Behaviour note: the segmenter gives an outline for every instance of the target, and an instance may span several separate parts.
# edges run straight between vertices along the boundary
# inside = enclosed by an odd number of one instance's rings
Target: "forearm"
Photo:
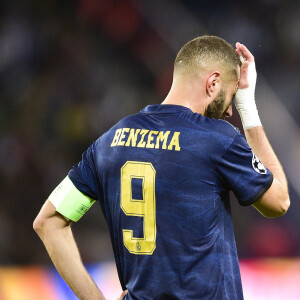
[[[54,230],[46,230],[38,232],[38,233],[44,244],[57,270],[66,282],[78,297],[81,300],[104,300],[104,297],[86,270],[81,261],[80,255],[74,239],[72,233],[70,226],[67,226],[63,228]]]
[[[270,144],[262,126],[258,126],[253,128],[245,130],[245,135],[248,143],[254,152],[265,166],[268,168],[275,178],[279,179],[278,180],[287,191],[287,187],[288,188],[286,176],[280,163]]]
[[[273,180],[272,184],[268,189],[253,205],[257,209],[266,217],[277,217],[283,215],[288,209],[290,205],[287,180],[282,167],[269,142],[263,129],[258,113],[255,101],[255,89],[257,73],[256,72],[254,58],[250,51],[243,45],[237,42],[236,46],[236,50],[242,61],[239,84],[235,99],[236,107],[240,115],[248,144],[261,161],[270,171],[273,175]]]
[[[281,165],[269,142],[265,133],[262,127],[258,126],[259,127],[254,127],[245,131],[246,138],[250,146],[254,152],[265,166],[270,170],[273,175],[273,180],[272,187],[257,201],[252,205],[257,209],[266,217],[277,217],[282,215],[288,210],[290,203],[289,197],[287,180],[285,174]]]

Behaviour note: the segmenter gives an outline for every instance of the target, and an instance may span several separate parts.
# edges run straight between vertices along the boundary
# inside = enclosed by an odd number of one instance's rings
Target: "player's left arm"
[[[242,59],[241,74],[239,82],[239,88],[235,98],[235,104],[241,118],[247,141],[250,146],[262,162],[271,172],[274,178],[271,186],[253,206],[265,216],[268,217],[275,217],[283,215],[288,210],[290,203],[288,188],[288,185],[285,173],[265,133],[260,120],[256,106],[254,92],[255,94],[256,77],[256,73],[254,56],[252,54],[243,44],[237,43],[236,48],[237,53]]]
[[[266,135],[262,127],[255,127],[250,129],[245,130],[246,137],[249,144],[253,150],[259,157],[264,165],[272,172],[273,176],[273,181],[271,186],[264,194],[259,200],[252,204],[257,210],[267,217],[277,217],[282,215],[286,213],[290,205],[290,203],[287,180],[283,169],[281,164],[268,140]]]
[[[67,221],[61,214],[57,212],[53,204],[48,200],[47,200],[35,220],[33,224],[34,229],[41,239],[45,246],[50,257],[59,273],[74,292],[80,300],[101,300],[105,299],[103,295],[93,280],[88,273],[83,264],[75,241],[72,233],[71,226],[72,221]]]

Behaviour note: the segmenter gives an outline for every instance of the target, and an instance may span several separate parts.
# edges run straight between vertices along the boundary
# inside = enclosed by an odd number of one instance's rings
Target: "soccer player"
[[[83,266],[70,227],[71,223],[79,220],[96,200],[100,203],[108,226],[121,285],[126,294],[122,294],[121,298],[145,300],[152,299],[231,299],[243,299],[241,280],[230,208],[229,191],[233,191],[242,206],[252,205],[266,217],[275,217],[283,215],[289,207],[289,195],[285,174],[265,135],[257,110],[254,96],[256,77],[254,57],[244,45],[237,43],[235,49],[223,39],[213,36],[202,36],[191,41],[182,47],[175,60],[173,83],[168,95],[161,105],[149,105],[137,114],[125,117],[93,143],[83,155],[80,163],[72,168],[68,175],[52,193],[42,208],[34,223],[34,227],[44,244],[58,271],[80,299],[105,299]],[[223,119],[232,115],[232,101],[233,97],[241,118],[246,138],[235,128]]]

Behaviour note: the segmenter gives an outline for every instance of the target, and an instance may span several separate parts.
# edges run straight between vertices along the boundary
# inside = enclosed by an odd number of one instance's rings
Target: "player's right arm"
[[[254,93],[256,81],[256,74],[254,58],[250,51],[243,45],[237,42],[237,53],[245,59],[241,67],[241,75],[239,83],[239,90],[236,96],[236,105],[242,120],[246,138],[249,145],[262,162],[270,171],[273,175],[273,181],[271,187],[252,205],[266,217],[277,217],[282,215],[288,210],[290,203],[287,180],[283,169],[276,155],[273,150],[261,125],[257,111],[254,98]]]
[[[82,300],[106,300],[98,288],[86,270],[81,260],[80,255],[71,230],[71,221],[67,221],[61,214],[57,212],[53,204],[48,199],[35,219],[33,226],[39,236],[44,244],[48,253],[56,268],[65,281],[79,298]]]
[[[87,271],[82,262],[79,251],[72,233],[71,226],[71,222],[77,222],[82,216],[92,205],[95,201],[82,193],[78,190],[68,176],[67,176],[55,190],[51,194],[36,218],[33,224],[34,229],[41,239],[44,244],[49,255],[57,270],[65,281],[79,298],[81,300],[105,300],[103,295]],[[125,290],[118,300],[123,299],[126,294]]]

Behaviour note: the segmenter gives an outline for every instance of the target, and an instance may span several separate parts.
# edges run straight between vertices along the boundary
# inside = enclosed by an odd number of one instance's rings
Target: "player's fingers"
[[[239,56],[242,56],[242,53],[240,47],[241,44],[238,42],[236,44],[236,51]]]
[[[244,61],[240,69],[240,79],[238,84],[238,88],[241,89],[248,88],[249,86],[248,69],[250,61]]]
[[[243,56],[243,53],[238,49],[236,49],[236,51],[239,57]]]
[[[245,75],[246,77],[248,73],[248,69],[249,63],[250,62],[247,61],[243,62],[243,63],[240,70],[240,75],[242,79]]]
[[[239,50],[242,54],[242,55],[247,61],[252,62],[254,61],[254,57],[250,51],[249,51],[245,45],[241,44],[239,46]]]
[[[242,62],[243,65],[246,60],[247,62],[247,60],[241,48],[241,44],[240,43],[236,43],[236,52],[239,57],[241,62]]]

